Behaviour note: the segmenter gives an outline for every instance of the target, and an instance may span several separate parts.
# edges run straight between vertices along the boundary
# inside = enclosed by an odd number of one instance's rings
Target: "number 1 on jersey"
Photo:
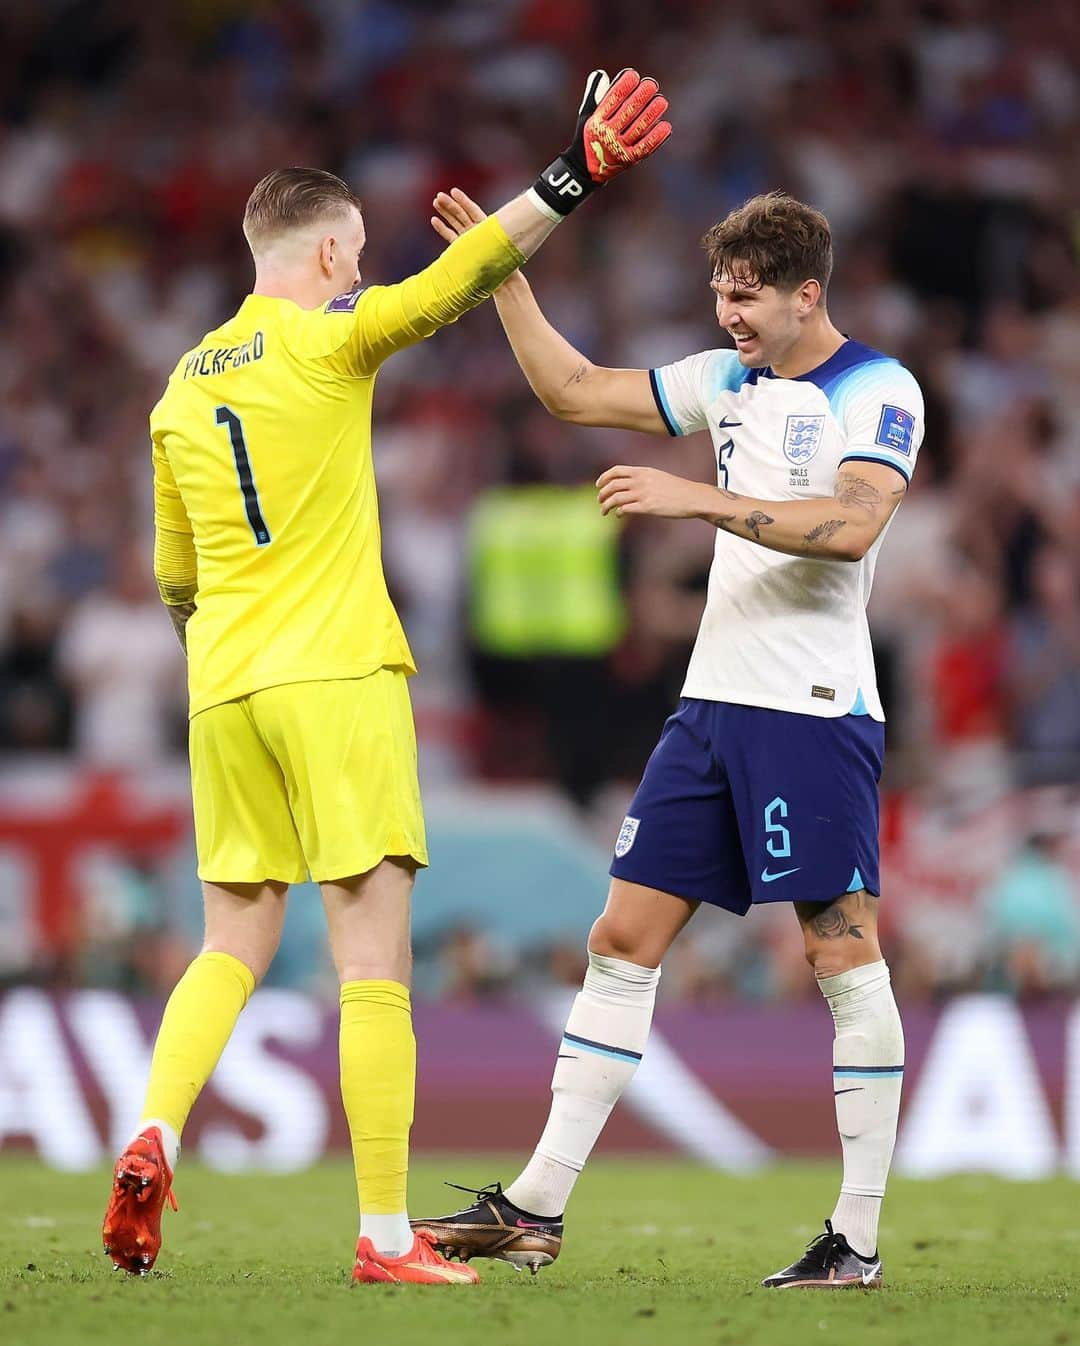
[[[222,405],[215,409],[216,424],[228,426],[232,448],[248,521],[254,534],[257,545],[264,546],[272,540],[262,515],[257,490],[254,482],[241,420],[229,407]]]

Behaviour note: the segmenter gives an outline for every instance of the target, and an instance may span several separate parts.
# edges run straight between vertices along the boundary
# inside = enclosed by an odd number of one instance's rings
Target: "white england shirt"
[[[897,361],[850,339],[823,365],[792,380],[775,376],[770,369],[744,369],[734,351],[713,349],[649,372],[657,405],[671,435],[685,435],[707,428],[713,438],[720,487],[768,502],[832,496],[839,465],[862,461],[887,464],[909,482],[925,427],[923,399],[915,378]],[[887,527],[859,562],[789,557],[718,529],[705,609],[682,695],[828,717],[863,712],[883,721],[866,612],[877,558]]]

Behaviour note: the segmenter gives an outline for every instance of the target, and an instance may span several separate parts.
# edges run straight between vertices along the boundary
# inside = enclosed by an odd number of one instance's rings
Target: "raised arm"
[[[343,326],[345,343],[334,359],[344,358],[346,372],[371,375],[394,353],[427,338],[484,301],[529,254],[504,227],[500,218],[492,218],[467,238],[459,239],[426,269],[396,284],[375,286],[332,300],[326,309],[327,315],[347,311],[350,316],[337,319]],[[503,208],[522,243],[535,249],[554,226],[523,197]]]
[[[352,302],[352,296],[340,296],[343,305],[353,304],[357,319],[352,363],[357,372],[371,372],[394,351],[432,334],[487,298],[519,266],[539,248],[557,224],[607,181],[652,154],[667,138],[672,128],[663,118],[668,106],[655,81],[627,68],[611,82],[604,71],[594,71],[588,78],[572,142],[538,177],[529,190],[506,204],[468,239],[450,232],[451,247],[427,269],[395,286],[374,287]]]
[[[534,393],[552,415],[577,424],[631,429],[665,435],[669,433],[656,406],[648,370],[611,368],[595,365],[579,352],[546,320],[525,277],[518,271],[495,294],[496,307],[511,348]]]
[[[546,320],[524,275],[515,270],[495,293],[496,307],[511,348],[534,393],[552,415],[577,424],[630,429],[658,434],[669,433],[655,404],[648,371],[598,367],[577,350]],[[484,211],[459,188],[449,193],[439,193],[433,202],[437,213],[430,221],[437,232],[449,242],[464,235],[487,219]]]
[[[647,514],[679,518],[699,518],[766,548],[794,556],[836,561],[860,560],[883,530],[908,488],[903,476],[887,464],[860,461],[843,464],[837,474],[833,496],[781,501],[760,500],[649,468],[616,466],[604,473],[597,482],[601,512],[622,515]]]

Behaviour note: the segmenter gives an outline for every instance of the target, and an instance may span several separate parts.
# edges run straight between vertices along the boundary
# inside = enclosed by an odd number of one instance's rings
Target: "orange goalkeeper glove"
[[[650,77],[642,78],[634,69],[625,69],[611,82],[604,70],[593,71],[588,78],[572,143],[538,178],[529,193],[535,204],[556,218],[567,215],[597,188],[621,172],[649,156],[668,138],[672,129],[670,123],[661,119],[668,108],[668,100],[659,93],[659,85]]]

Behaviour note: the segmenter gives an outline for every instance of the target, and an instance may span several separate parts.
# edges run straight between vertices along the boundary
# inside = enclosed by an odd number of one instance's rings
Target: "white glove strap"
[[[530,203],[544,216],[555,223],[559,223],[567,217],[555,210],[541,198],[534,188],[530,187],[525,194]]]

